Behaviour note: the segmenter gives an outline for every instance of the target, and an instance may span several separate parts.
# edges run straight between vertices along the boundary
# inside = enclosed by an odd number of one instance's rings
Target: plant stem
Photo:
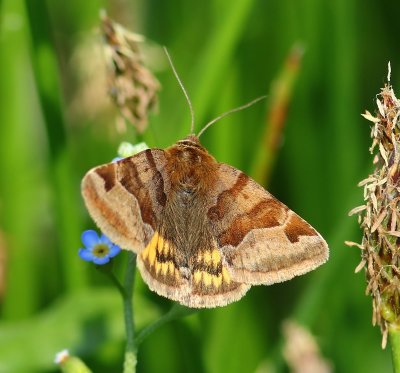
[[[188,308],[177,303],[174,303],[170,310],[166,314],[162,316],[154,322],[143,329],[138,335],[136,339],[136,345],[137,347],[152,333],[157,329],[167,323],[173,320],[178,318],[187,316],[194,313],[198,312],[198,309],[194,309]]]
[[[133,373],[136,371],[137,357],[137,351],[135,343],[134,325],[133,294],[134,280],[135,276],[136,262],[136,256],[133,252],[129,252],[129,254],[125,277],[124,290],[122,293],[123,297],[124,313],[126,336],[127,339],[126,344],[124,366],[123,373]]]
[[[114,273],[108,270],[102,270],[101,266],[99,269],[107,276],[108,276],[111,281],[116,287],[119,291],[122,297],[124,298],[125,296],[125,290],[117,278],[114,274]]]
[[[400,329],[392,326],[393,327],[389,327],[389,335],[392,354],[393,371],[396,373],[400,373]]]

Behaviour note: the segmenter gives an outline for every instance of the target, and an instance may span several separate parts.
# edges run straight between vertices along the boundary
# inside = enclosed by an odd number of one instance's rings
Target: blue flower
[[[117,255],[121,250],[119,246],[111,242],[109,238],[103,234],[99,237],[98,233],[93,230],[87,230],[82,233],[81,240],[85,247],[79,249],[79,255],[83,260],[87,261],[92,262],[98,265],[102,265],[108,263],[110,259]]]
[[[112,159],[112,163],[115,163],[125,158],[121,157],[118,156]]]

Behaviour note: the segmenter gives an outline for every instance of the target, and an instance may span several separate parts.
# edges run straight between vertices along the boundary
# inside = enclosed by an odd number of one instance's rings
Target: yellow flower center
[[[93,249],[93,255],[99,258],[100,258],[104,257],[108,255],[110,251],[110,249],[108,245],[103,243],[98,243],[100,244],[96,244]]]

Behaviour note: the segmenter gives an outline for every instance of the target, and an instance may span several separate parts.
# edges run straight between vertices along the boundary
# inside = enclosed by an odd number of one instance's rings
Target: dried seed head
[[[361,262],[355,271],[358,271],[365,267],[367,282],[366,292],[372,296],[373,302],[373,325],[377,323],[380,327],[383,335],[382,348],[386,345],[387,332],[389,327],[400,327],[400,259],[398,253],[400,249],[400,127],[398,119],[400,115],[400,103],[394,93],[391,85],[387,83],[376,99],[378,109],[375,117],[367,111],[363,116],[372,123],[371,135],[372,139],[372,145],[370,151],[374,156],[375,169],[373,174],[358,184],[364,187],[365,206],[355,208],[351,212],[359,215],[360,228],[364,231],[361,246]]]
[[[138,132],[142,133],[147,127],[149,113],[155,109],[157,105],[157,94],[160,88],[160,84],[150,71],[145,66],[139,49],[139,45],[144,39],[141,35],[135,34],[130,32],[117,23],[112,20],[103,12],[101,14],[101,27],[104,39],[104,49],[108,67],[108,91],[109,95],[124,117],[135,126]]]

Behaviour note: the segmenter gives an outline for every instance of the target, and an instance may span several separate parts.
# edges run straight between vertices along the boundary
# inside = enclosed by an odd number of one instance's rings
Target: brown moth
[[[154,292],[187,306],[198,308],[223,306],[240,299],[252,285],[269,284],[285,281],[314,269],[325,262],[329,256],[328,246],[320,234],[305,221],[244,173],[229,165],[217,162],[199,142],[200,135],[217,120],[228,114],[248,107],[259,99],[227,112],[206,125],[197,136],[193,134],[194,124],[194,115],[190,100],[177,74],[167,51],[165,50],[173,71],[188,101],[192,117],[191,135],[166,149],[148,149],[125,159],[93,168],[85,176],[82,182],[82,192],[88,211],[103,233],[119,246],[137,253],[137,265],[144,280]]]
[[[222,306],[240,299],[252,285],[269,284],[285,281],[314,269],[326,261],[328,257],[328,245],[316,230],[244,173],[226,164],[218,163],[200,143],[197,136],[191,135],[166,149],[149,149],[119,161],[94,168],[87,173],[82,182],[82,193],[89,212],[101,230],[114,242],[123,248],[137,252],[137,264],[143,278],[150,288],[159,294],[189,307],[211,307]]]

